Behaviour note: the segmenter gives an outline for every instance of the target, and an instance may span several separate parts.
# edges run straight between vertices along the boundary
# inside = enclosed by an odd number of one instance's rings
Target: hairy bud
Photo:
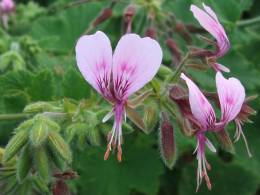
[[[159,134],[159,144],[160,148],[161,156],[164,162],[169,169],[172,169],[175,163],[176,159],[176,147],[174,137],[174,130],[169,118],[168,114],[166,112],[162,112],[161,115],[161,122]]]
[[[147,29],[145,33],[145,36],[147,36],[153,39],[157,39],[157,31],[154,27],[151,27],[147,28]]]
[[[190,35],[186,28],[186,27],[183,23],[179,22],[177,22],[175,28],[176,32],[186,41],[186,43],[190,44],[192,40]]]
[[[166,44],[171,53],[172,56],[174,61],[175,61],[175,64],[179,64],[179,63],[181,60],[181,54],[179,49],[176,43],[173,39],[169,38],[166,40]]]
[[[130,33],[131,32],[132,20],[135,13],[135,7],[133,5],[129,5],[126,9],[124,13],[124,21],[126,29],[126,33]]]
[[[93,24],[92,22],[93,27],[97,27],[97,26],[105,21],[111,17],[112,17],[112,12],[113,14],[112,8],[108,7],[109,8],[104,8],[99,15],[94,21]]]

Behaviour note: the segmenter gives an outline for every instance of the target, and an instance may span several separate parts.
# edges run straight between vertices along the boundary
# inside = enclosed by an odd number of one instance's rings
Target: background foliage
[[[195,178],[197,162],[192,154],[195,144],[195,140],[188,140],[180,132],[176,124],[174,126],[177,145],[178,158],[173,170],[167,169],[161,160],[157,145],[158,141],[158,123],[154,125],[154,130],[148,135],[144,135],[136,126],[132,125],[125,128],[124,137],[125,142],[123,146],[124,154],[122,163],[117,163],[113,155],[107,162],[103,161],[103,156],[105,149],[105,135],[112,125],[100,125],[100,119],[109,108],[108,104],[102,101],[103,111],[97,106],[93,106],[99,97],[83,79],[76,67],[74,48],[76,40],[84,33],[103,8],[107,7],[112,2],[108,1],[91,1],[79,6],[63,7],[72,1],[66,0],[46,0],[29,1],[24,0],[17,3],[16,13],[11,20],[11,25],[8,33],[0,28],[0,114],[21,113],[28,104],[39,101],[44,101],[51,104],[51,109],[58,107],[70,112],[77,110],[81,114],[82,118],[75,116],[74,121],[61,125],[62,135],[72,148],[73,154],[73,160],[71,168],[79,174],[78,178],[68,181],[68,185],[73,194],[114,195],[170,195],[174,194],[179,195],[195,194],[196,184]],[[249,95],[258,94],[260,87],[260,22],[247,25],[241,21],[260,16],[260,2],[256,0],[206,0],[202,2],[211,6],[217,13],[228,34],[232,47],[229,53],[220,62],[230,67],[232,76],[238,77],[245,86]],[[212,178],[213,190],[209,192],[203,184],[198,194],[245,195],[255,195],[260,193],[260,131],[260,120],[255,115],[253,124],[246,125],[244,129],[249,142],[249,146],[253,154],[253,158],[248,158],[242,140],[235,145],[236,154],[229,154],[218,147],[218,155],[206,154],[213,168],[208,175]],[[113,9],[113,16],[109,19],[91,31],[100,30],[106,32],[112,41],[114,47],[123,33],[122,26],[123,20],[122,16],[125,8],[129,4],[129,0],[120,0]],[[189,24],[198,25],[189,10],[190,5],[194,3],[200,6],[201,0],[163,0],[160,6],[159,12],[173,12],[177,20]],[[201,72],[190,68],[189,72],[203,89],[214,90],[214,74],[212,70]],[[14,129],[24,120],[0,120],[0,143],[3,148],[13,134]],[[141,6],[133,20],[133,32],[143,35],[146,29],[145,21],[146,9]],[[172,36],[179,46],[183,56],[187,50],[187,45],[178,33],[174,32]],[[164,47],[164,64],[170,65],[171,57],[169,51]],[[192,34],[192,44],[202,44],[194,33]],[[253,102],[254,109],[259,110],[260,106],[259,98]],[[83,106],[76,108],[80,100]],[[142,0],[135,0],[141,5]],[[12,180],[6,181],[10,186]],[[164,41],[160,40],[161,44],[165,45]],[[29,193],[24,189],[24,194]],[[167,26],[173,29],[175,26]]]

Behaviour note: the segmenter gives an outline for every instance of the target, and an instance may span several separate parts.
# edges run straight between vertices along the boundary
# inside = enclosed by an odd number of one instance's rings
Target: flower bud
[[[30,130],[30,140],[33,146],[36,147],[40,146],[46,139],[48,135],[49,130],[48,128],[48,124],[44,121],[46,121],[44,116],[40,115],[36,115],[34,118],[34,123],[31,129]]]
[[[37,147],[39,148],[35,148],[33,152],[34,152],[33,156],[33,160],[35,164],[35,168],[38,174],[43,181],[47,182],[49,179],[50,170],[49,169],[49,160],[47,154],[47,152],[44,147]]]
[[[100,24],[107,20],[111,17],[112,17],[113,10],[111,9],[113,8],[107,7],[109,8],[104,8],[99,15],[94,21],[92,24],[94,28],[95,27],[96,27]]]
[[[126,9],[124,13],[124,21],[126,29],[126,33],[130,33],[131,32],[132,20],[133,17],[135,13],[135,7],[133,5],[129,5]]]
[[[43,102],[39,101],[40,102],[32,103],[28,105],[24,108],[23,112],[28,113],[33,113],[48,112],[54,111],[58,108],[54,106],[47,102]]]
[[[27,144],[22,150],[18,160],[17,162],[16,169],[17,178],[20,184],[21,183],[22,183],[28,174],[32,165],[31,150],[30,152],[29,144]]]
[[[184,24],[180,22],[177,22],[175,28],[176,32],[186,41],[186,43],[190,44],[192,40],[190,35],[189,34],[189,33],[186,28]]]
[[[155,107],[153,106],[149,106],[145,108],[144,114],[144,118],[145,130],[147,133],[147,134],[151,133],[157,123],[158,120],[157,115],[157,111]]]
[[[70,194],[69,189],[66,183],[62,180],[59,180],[55,181],[55,182],[52,187],[52,194],[55,195],[68,195]]]
[[[172,56],[174,61],[175,61],[175,64],[179,64],[179,63],[181,60],[181,54],[179,49],[176,43],[173,39],[169,38],[166,40],[166,44],[171,53]]]
[[[168,114],[166,112],[162,112],[161,115],[161,123],[159,133],[159,144],[160,148],[161,156],[166,166],[170,169],[172,169],[175,163],[176,159],[176,147],[174,137],[174,130],[169,118]]]
[[[43,179],[34,175],[33,177],[32,175],[32,182],[34,183],[32,183],[35,188],[39,191],[45,194],[45,193],[49,193],[49,190],[47,184],[46,185],[45,181],[41,180]]]
[[[3,162],[5,163],[12,159],[18,152],[19,151],[21,150],[23,146],[27,143],[29,135],[29,132],[25,130],[21,131],[20,131],[15,134],[8,143],[5,149],[3,157]]]
[[[153,39],[157,39],[157,31],[154,27],[151,27],[147,28],[147,29],[145,33],[145,36],[147,36]]]
[[[72,155],[70,149],[68,145],[65,141],[57,132],[51,131],[48,135],[47,142],[48,140],[48,145],[50,149],[54,154],[58,155],[64,160],[70,163],[72,160]]]

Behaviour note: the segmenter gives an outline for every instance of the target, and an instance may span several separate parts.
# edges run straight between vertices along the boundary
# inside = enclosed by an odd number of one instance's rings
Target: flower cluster
[[[181,78],[186,82],[188,89],[188,97],[186,91],[179,86],[174,86],[170,92],[170,98],[177,103],[184,118],[183,124],[185,124],[191,134],[195,135],[197,140],[197,146],[194,152],[197,154],[198,165],[197,174],[197,191],[204,177],[209,190],[211,188],[211,183],[207,173],[211,168],[205,156],[205,147],[207,146],[211,151],[215,153],[216,149],[210,141],[205,135],[206,132],[213,132],[218,133],[224,131],[225,127],[231,122],[234,121],[236,125],[235,142],[239,139],[241,134],[243,136],[249,156],[251,156],[247,143],[247,142],[242,130],[242,124],[247,121],[249,114],[253,114],[253,110],[246,104],[245,100],[246,96],[244,87],[238,79],[232,77],[228,79],[224,78],[221,71],[229,72],[229,69],[216,62],[217,58],[221,57],[226,54],[230,47],[230,44],[224,29],[213,10],[209,7],[203,4],[203,10],[194,5],[191,5],[191,10],[203,28],[209,32],[216,40],[216,42],[210,41],[211,43],[216,45],[217,50],[213,52],[205,50],[197,50],[202,54],[206,55],[210,62],[210,64],[216,71],[216,80],[217,94],[211,97],[216,101],[219,106],[221,111],[221,117],[217,120],[214,109],[204,94],[192,80],[183,73],[181,74]]]
[[[212,168],[207,160],[205,153],[206,147],[215,153],[216,149],[211,142],[206,136],[207,132],[221,133],[225,131],[225,127],[231,122],[235,122],[236,126],[235,140],[237,141],[241,135],[244,139],[249,156],[251,156],[242,128],[243,123],[249,121],[248,116],[255,112],[252,108],[248,106],[244,88],[240,81],[236,78],[232,78],[226,79],[221,72],[231,72],[228,68],[217,62],[218,58],[224,56],[228,51],[230,47],[230,43],[223,27],[220,23],[214,11],[209,7],[203,4],[203,9],[191,4],[191,11],[202,27],[212,35],[216,41],[204,38],[208,43],[216,47],[215,51],[198,48],[193,48],[191,55],[204,58],[209,66],[211,66],[216,72],[216,83],[217,93],[213,93],[209,94],[201,91],[197,85],[187,76],[182,72],[179,77],[186,83],[188,91],[176,83],[170,90],[170,97],[178,106],[182,116],[181,123],[184,134],[196,137],[197,146],[194,152],[197,156],[198,163],[197,176],[197,191],[204,178],[209,190],[212,186],[207,171]],[[126,121],[126,107],[131,104],[128,100],[130,96],[139,90],[155,76],[162,62],[162,51],[160,46],[157,41],[149,37],[141,38],[137,35],[131,33],[131,27],[132,19],[135,9],[131,6],[126,10],[125,17],[125,21],[127,25],[127,34],[120,39],[113,54],[109,39],[104,33],[99,31],[92,35],[84,35],[78,41],[76,47],[76,57],[78,68],[87,82],[106,100],[113,105],[112,110],[104,117],[103,122],[105,122],[114,116],[114,124],[111,131],[108,135],[108,140],[107,149],[103,158],[107,160],[112,149],[117,150],[117,158],[119,162],[122,160],[122,123],[125,118]],[[173,129],[170,123],[170,119],[166,113],[162,111],[162,120],[160,132],[161,146],[161,150],[164,161],[168,163],[170,168],[173,166],[175,159],[175,145]],[[181,59],[181,54],[173,40],[167,39],[167,45],[177,59],[179,65]],[[213,108],[207,97],[211,98],[221,110],[221,115],[218,119]],[[155,33],[147,33],[148,36],[155,37]]]

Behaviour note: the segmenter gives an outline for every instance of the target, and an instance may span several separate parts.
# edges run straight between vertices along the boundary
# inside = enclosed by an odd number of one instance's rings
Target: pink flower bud
[[[181,54],[179,49],[176,43],[173,39],[169,38],[166,40],[166,44],[170,51],[174,61],[175,61],[176,64],[180,64],[179,63],[181,59]]]
[[[154,27],[151,27],[147,28],[147,29],[145,33],[145,36],[147,36],[153,39],[156,39],[157,37],[157,32],[155,28]]]
[[[183,23],[179,22],[177,22],[175,26],[175,29],[178,34],[186,41],[186,43],[190,44],[192,40],[190,35],[186,28],[186,27]]]
[[[162,112],[161,115],[161,122],[159,134],[159,144],[160,148],[161,156],[164,162],[169,169],[172,169],[175,163],[176,159],[176,147],[174,137],[174,130],[169,118],[168,114],[166,112]]]
[[[133,5],[129,5],[126,9],[124,13],[124,21],[126,29],[126,33],[130,33],[131,31],[132,23],[132,19],[135,13],[135,7]]]
[[[52,191],[53,195],[68,195],[70,194],[69,189],[66,183],[62,180],[58,180],[53,184],[52,189]]]
[[[111,9],[113,8],[107,7],[109,8],[104,8],[99,15],[94,21],[92,25],[95,27],[102,23],[111,17],[112,17],[113,10]]]

